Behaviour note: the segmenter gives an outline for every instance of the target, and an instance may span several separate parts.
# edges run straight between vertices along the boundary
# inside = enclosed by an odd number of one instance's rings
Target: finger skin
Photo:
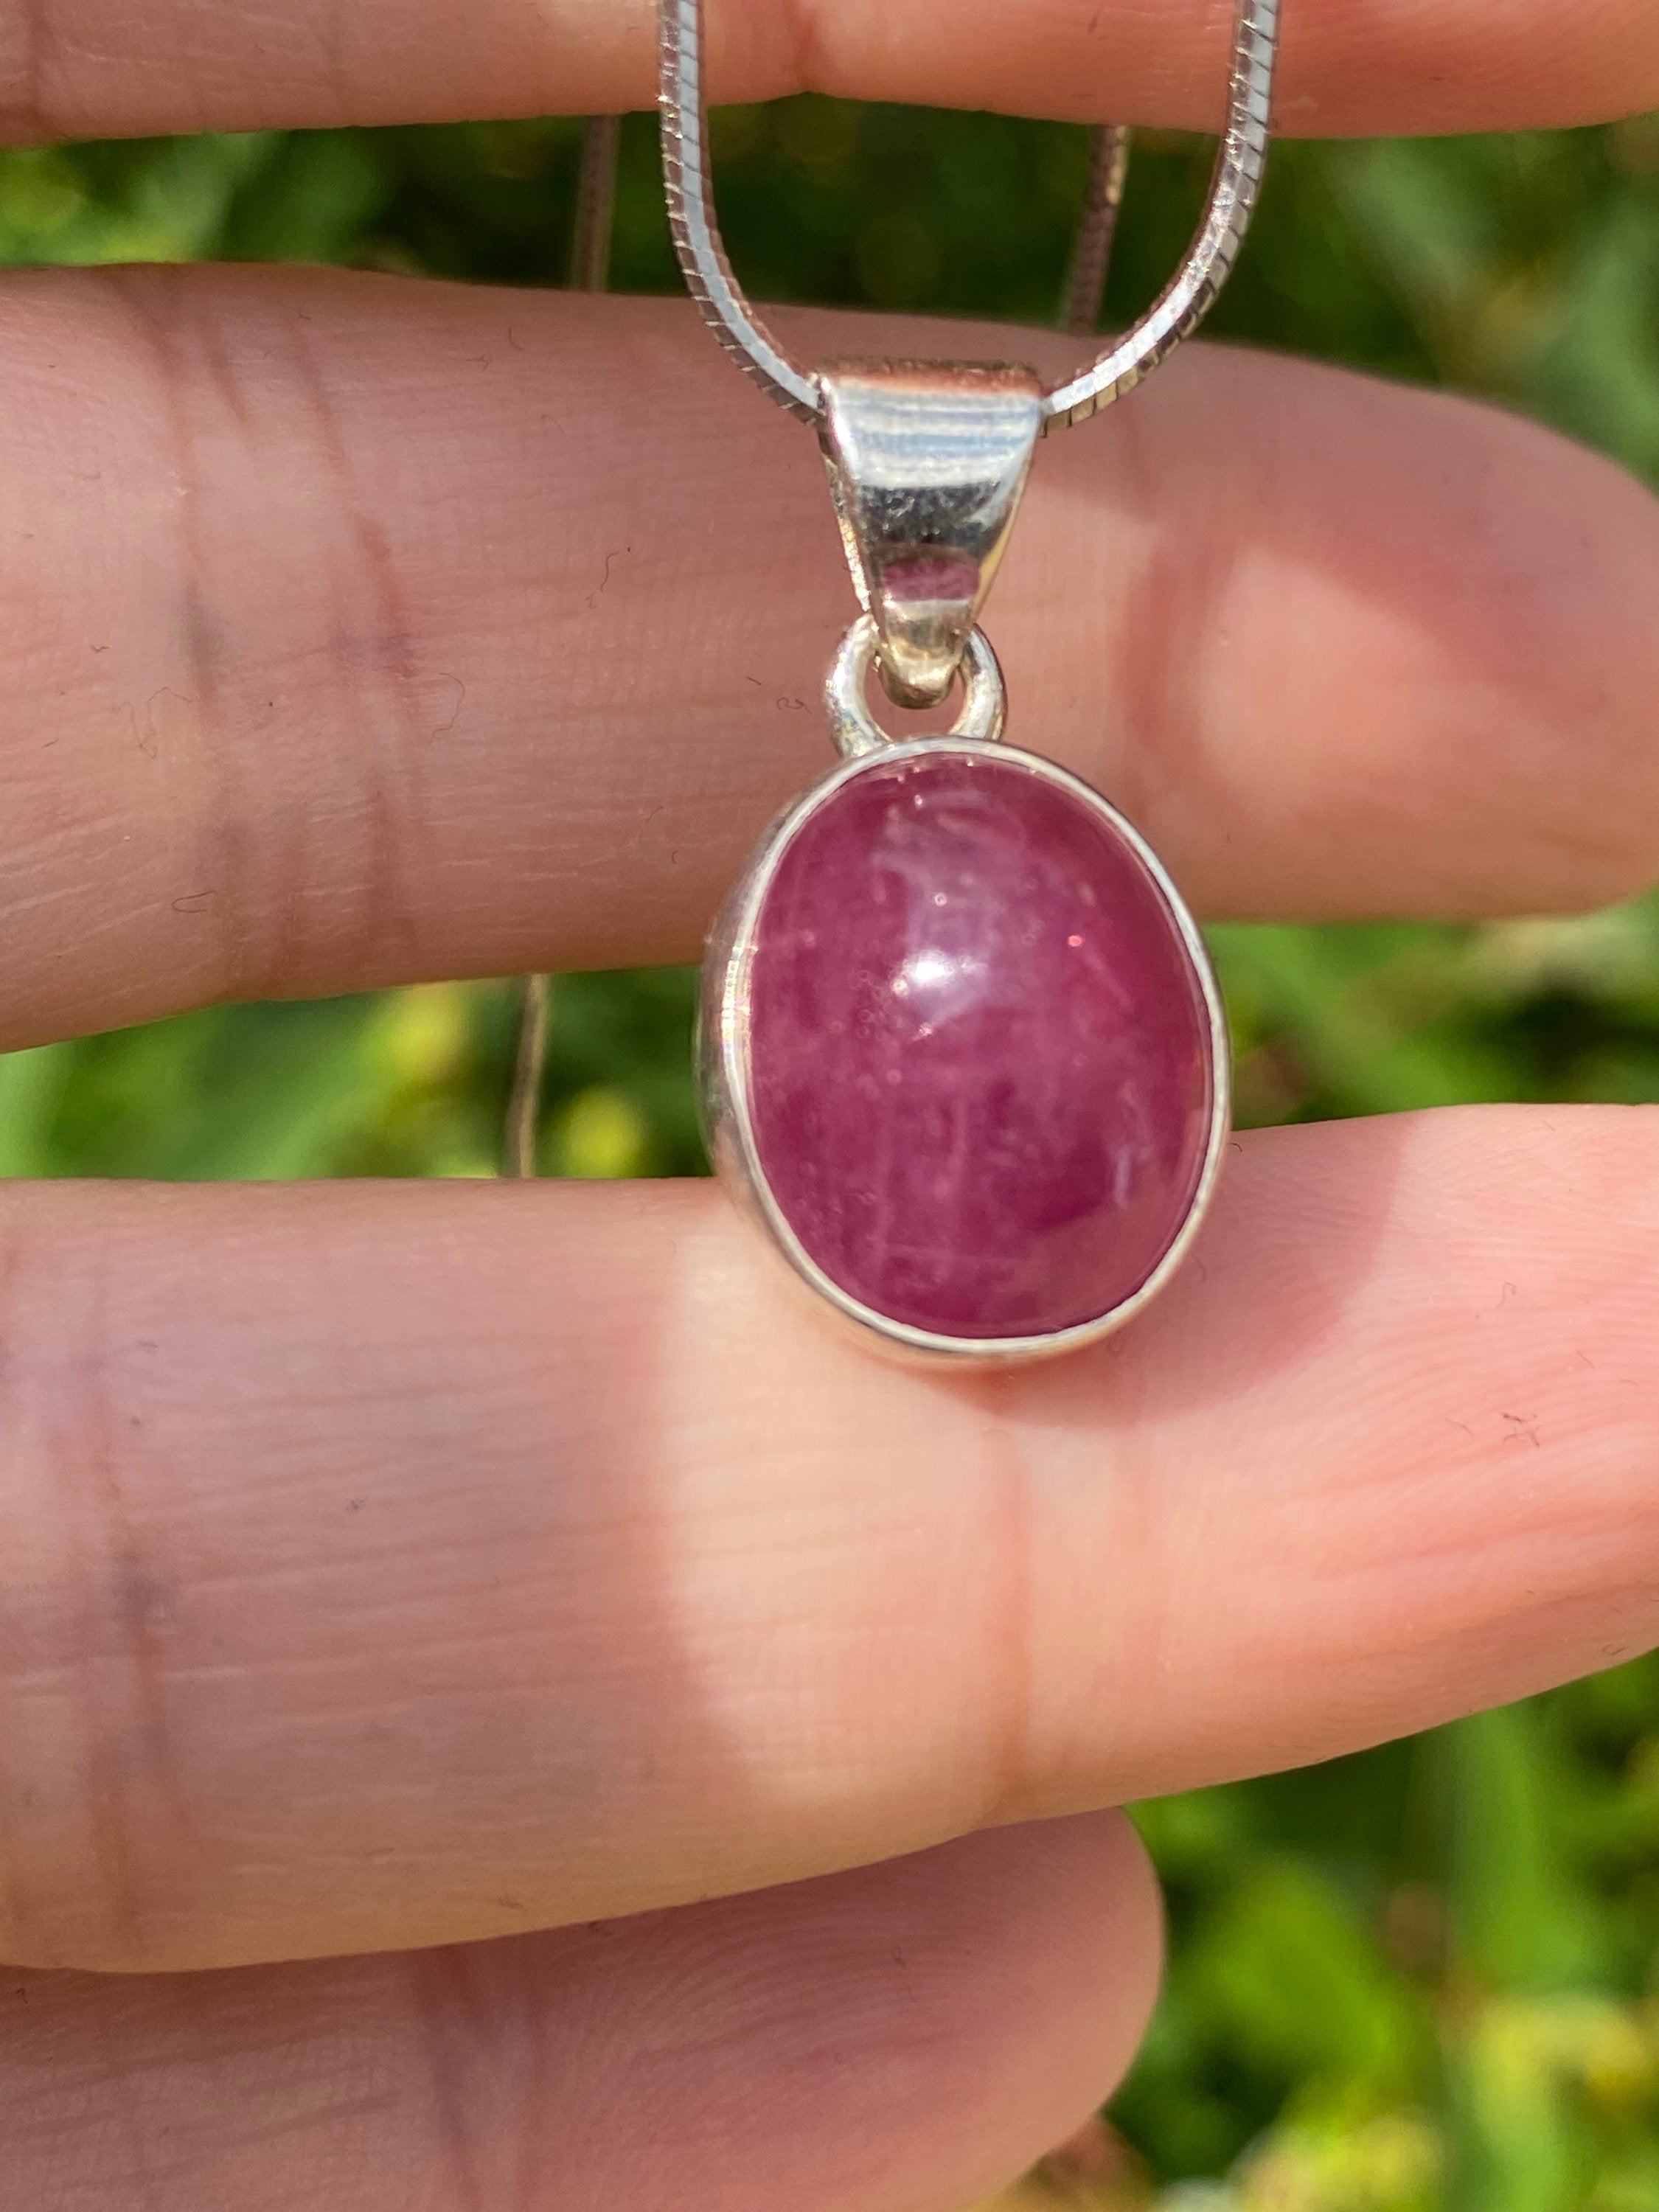
[[[607,111],[649,106],[656,93],[653,0],[487,0],[460,12],[440,0],[289,0],[277,10],[240,0],[163,0],[137,12],[117,0],[41,0],[9,14],[0,51],[0,118],[13,140]],[[1233,9],[1209,0],[710,0],[710,86],[717,101],[762,100],[799,90],[1071,118],[1212,128],[1222,112]],[[1275,112],[1279,129],[1307,136],[1511,129],[1585,123],[1659,104],[1659,22],[1641,0],[1324,0],[1284,9],[1283,56]]]
[[[333,273],[220,270],[14,273],[0,306],[0,463],[17,532],[0,579],[0,845],[7,1045],[117,1025],[218,999],[326,994],[398,981],[688,958],[764,821],[832,757],[816,701],[854,604],[814,441],[737,375],[684,302],[567,300]],[[1191,897],[1211,914],[1536,911],[1608,900],[1649,881],[1659,851],[1659,502],[1612,465],[1501,413],[1238,350],[1188,351],[1103,421],[1047,442],[988,619],[1009,674],[1013,735],[1089,775],[1147,831]],[[803,353],[1026,349],[1057,370],[1066,343],[1031,332],[806,315],[787,324]]]
[[[1143,1321],[1091,1354],[985,1381],[915,1373],[845,1342],[708,1186],[13,1186],[6,1191],[0,1552],[0,1958],[136,1970],[446,1942],[645,1908],[872,1861],[993,1821],[1109,1803],[1332,1755],[1547,1686],[1659,1639],[1658,1121],[1642,1109],[1475,1110],[1254,1135],[1232,1156],[1218,1208],[1176,1286]]]
[[[177,1978],[13,1974],[0,1978],[0,2212],[128,2212],[143,2204],[216,2212],[619,2212],[672,2205],[675,2212],[954,2212],[1017,2175],[1097,2106],[1125,2068],[1151,2007],[1159,1964],[1159,1908],[1143,1850],[1121,1818],[1109,1814],[990,1834],[868,1871],[664,1915],[422,1954]]]

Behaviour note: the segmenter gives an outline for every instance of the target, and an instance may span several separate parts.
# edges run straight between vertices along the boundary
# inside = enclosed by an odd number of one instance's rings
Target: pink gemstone
[[[1147,865],[1105,812],[1020,754],[972,752],[945,744],[867,762],[807,817],[779,860],[756,917],[750,975],[748,1100],[756,1152],[775,1200],[806,1253],[843,1292],[895,1322],[963,1339],[1025,1338],[1102,1318],[1144,1286],[1178,1236],[1196,1200],[1211,1139],[1215,1085],[1208,1000],[1178,921]]]

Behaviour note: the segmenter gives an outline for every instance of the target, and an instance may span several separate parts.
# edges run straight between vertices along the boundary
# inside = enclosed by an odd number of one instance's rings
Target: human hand
[[[948,2212],[1017,2171],[1098,2100],[1128,2057],[1152,1998],[1157,1905],[1135,1843],[1104,1804],[1341,1751],[1601,1665],[1655,1638],[1655,1135],[1641,1115],[1483,1111],[1243,1139],[1195,1259],[1156,1312],[1109,1346],[1053,1369],[963,1384],[872,1363],[781,1295],[765,1259],[703,1187],[10,1188],[5,1193],[0,1381],[0,2212],[378,2212],[378,2207]],[[672,304],[525,297],[309,272],[14,273],[0,299],[13,555],[6,655],[7,1042],[21,1045],[234,996],[323,993],[426,976],[685,957],[759,823],[823,757],[772,703],[814,683],[847,608],[818,464]],[[1495,912],[1594,903],[1653,874],[1658,528],[1649,497],[1605,465],[1506,417],[1285,362],[1194,351],[1111,418],[1043,454],[996,607],[1024,731],[1124,801],[1208,913]],[[154,8],[139,30],[110,3],[46,25],[9,96],[15,131],[51,134],[637,105],[649,91],[650,10],[447,9]],[[830,89],[1054,111],[1100,84],[1127,118],[1202,121],[1221,82],[1211,11],[965,10],[753,10],[723,90]],[[1288,26],[1281,118],[1324,131],[1566,121],[1659,99],[1659,35],[1644,10],[1393,1]],[[800,318],[803,351],[846,349],[845,319]]]

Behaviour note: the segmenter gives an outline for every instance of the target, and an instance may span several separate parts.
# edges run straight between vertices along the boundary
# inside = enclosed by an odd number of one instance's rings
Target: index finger
[[[0,26],[0,134],[13,141],[202,130],[376,124],[641,108],[654,97],[653,0],[478,0],[464,10],[437,0],[36,0]],[[1206,0],[712,0],[711,90],[718,101],[757,100],[801,91],[1073,118],[1209,128],[1222,112],[1231,9]],[[1290,0],[1275,112],[1279,130],[1308,136],[1518,129],[1577,125],[1659,104],[1659,9],[1641,0]]]

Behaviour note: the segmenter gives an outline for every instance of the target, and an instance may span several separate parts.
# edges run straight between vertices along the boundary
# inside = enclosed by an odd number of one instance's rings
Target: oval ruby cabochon
[[[854,1305],[902,1330],[966,1342],[1036,1340],[1097,1323],[1137,1297],[1180,1240],[1205,1190],[1218,1127],[1215,999],[1190,926],[1120,817],[1085,786],[1036,757],[1003,747],[931,740],[872,755],[827,781],[776,832],[750,899],[735,1036],[727,1041],[726,1077],[747,1134],[748,1165],[802,1254]]]

